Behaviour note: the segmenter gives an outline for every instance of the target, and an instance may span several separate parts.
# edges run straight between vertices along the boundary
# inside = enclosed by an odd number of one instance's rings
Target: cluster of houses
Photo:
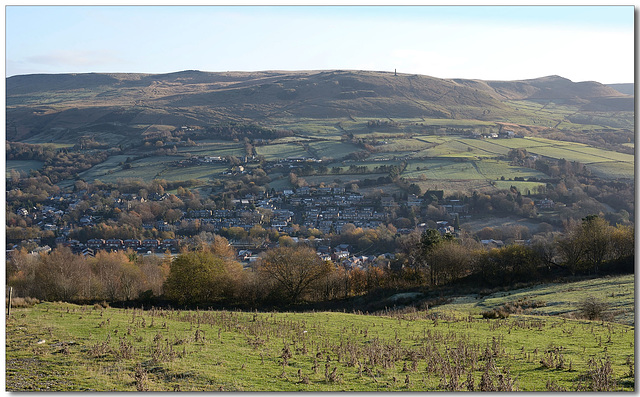
[[[389,267],[391,260],[395,259],[395,253],[385,253],[378,255],[358,255],[351,253],[352,247],[347,244],[342,244],[332,247],[328,245],[316,244],[316,254],[323,260],[330,261],[336,265],[341,266],[349,270],[354,269],[366,269],[371,266],[384,267]],[[244,249],[240,249],[237,257],[241,262],[245,268],[250,268],[259,258],[259,251]],[[302,241],[294,237],[296,242]]]
[[[182,242],[180,239],[146,239],[142,240],[136,239],[126,239],[124,240],[115,238],[109,239],[102,239],[96,238],[90,239],[85,243],[62,236],[56,239],[56,245],[61,246],[69,247],[73,253],[94,256],[98,250],[111,251],[131,250],[137,253],[145,254],[169,252],[175,254],[179,252]]]
[[[256,225],[274,229],[286,234],[294,231],[294,224],[317,229],[324,233],[340,233],[345,224],[351,223],[358,227],[367,228],[375,228],[387,221],[387,210],[392,207],[398,205],[392,197],[382,197],[380,206],[375,200],[354,192],[348,192],[342,187],[301,187],[295,190],[288,189],[270,194],[248,195],[241,199],[233,200],[234,209],[208,209],[192,210],[184,213],[180,220],[172,223],[162,220],[142,224],[143,229],[155,229],[159,231],[176,231],[179,221],[198,221],[202,224],[212,225],[211,229],[216,232],[225,228],[240,227],[248,231]],[[19,216],[27,217],[44,230],[51,230],[62,238],[66,238],[74,226],[92,226],[103,220],[98,211],[91,207],[86,209],[76,225],[63,225],[60,221],[65,214],[77,208],[87,193],[81,191],[49,197],[46,204],[37,209],[19,208],[16,212]],[[112,249],[129,248],[142,251],[155,251],[159,246],[150,241],[137,243],[133,241],[92,241],[86,243],[86,247],[93,250],[105,248]],[[170,197],[166,194],[149,194],[146,199],[134,194],[121,194],[113,200],[113,206],[122,210],[130,209],[134,202],[161,201]],[[423,199],[411,194],[405,203],[410,206],[421,206]],[[452,202],[444,205],[453,213],[465,210],[464,206]],[[170,249],[173,243],[169,242],[166,248]],[[265,220],[265,213],[269,213],[269,218]],[[81,247],[77,242],[70,245]]]
[[[389,210],[396,206],[423,207],[424,201],[422,197],[410,195],[403,201],[388,195],[377,199],[364,196],[356,192],[346,191],[345,187],[305,187],[266,192],[233,200],[233,209],[202,209],[185,212],[179,220],[172,223],[162,220],[143,224],[143,229],[155,229],[159,231],[176,231],[180,222],[198,221],[203,225],[212,225],[209,229],[217,232],[225,228],[240,227],[248,232],[257,225],[289,234],[299,226],[317,229],[323,233],[340,233],[346,224],[353,224],[357,227],[373,229],[389,221]],[[79,191],[49,197],[46,202],[36,208],[19,208],[16,212],[19,216],[31,219],[31,224],[55,232],[58,237],[55,243],[71,247],[75,252],[91,255],[100,250],[133,250],[140,253],[179,252],[181,243],[180,238],[163,240],[151,239],[142,240],[132,239],[91,239],[85,243],[67,238],[74,226],[93,226],[103,220],[101,214],[93,208],[87,208],[77,224],[69,225],[61,221],[64,215],[77,208],[90,192]],[[170,194],[150,194],[145,198],[135,194],[121,194],[113,199],[113,207],[125,211],[131,208],[134,202],[161,201],[169,198]],[[468,215],[468,205],[454,198],[440,203],[448,220]],[[338,251],[329,253],[318,251],[321,256],[329,255],[332,260],[348,258],[352,264],[367,264],[370,259],[357,258]],[[443,234],[456,232],[452,224],[445,220],[437,222],[438,230]],[[536,201],[537,208],[551,210],[556,206],[552,199]],[[503,246],[501,240],[481,241],[486,246]],[[243,252],[240,257],[248,263],[256,254]],[[397,229],[400,234],[410,233],[413,229]],[[417,227],[426,227],[423,223]],[[220,161],[215,158],[210,161]]]
[[[379,203],[358,193],[346,192],[344,188],[336,187],[323,187],[317,188],[301,187],[294,191],[286,189],[271,195],[248,195],[244,198],[233,200],[234,209],[206,209],[187,211],[180,220],[192,221],[197,220],[202,224],[210,224],[215,232],[225,228],[240,227],[248,231],[256,225],[274,229],[284,233],[293,232],[293,222],[309,228],[315,228],[324,233],[339,233],[347,223],[353,223],[356,227],[375,228],[389,220],[387,210],[396,206],[420,207],[423,203],[423,199],[415,195],[409,195],[406,201],[397,203],[393,196],[382,196]],[[80,200],[76,195],[68,194],[63,196],[49,197],[49,204],[36,209],[21,208],[16,211],[18,215],[28,218],[41,229],[55,232],[59,235],[69,235],[72,225],[59,226],[61,218],[68,212],[76,208]],[[449,218],[453,219],[457,216],[464,217],[468,215],[468,205],[453,198],[441,204]],[[130,194],[123,194],[114,200],[114,206],[123,210],[129,209],[134,201],[145,201],[145,198]],[[93,208],[88,208],[78,222],[78,226],[92,226],[103,220],[102,216],[95,214]],[[147,230],[155,229],[159,231],[176,231],[176,225],[163,220],[145,223],[141,226]],[[546,198],[535,203],[539,209],[553,210],[556,205],[555,201]],[[169,194],[151,194],[146,200],[161,201],[168,198]],[[271,214],[269,221],[264,220],[264,213],[258,209],[270,210]]]
[[[518,134],[513,131],[509,130],[502,130],[498,132],[477,132],[475,131],[472,133],[473,137],[480,139],[497,139],[520,138],[524,138],[524,134]]]
[[[365,199],[360,193],[345,192],[345,188],[336,188],[324,187],[316,188],[302,187],[295,190],[286,189],[271,196],[265,195],[255,196],[249,195],[242,199],[234,200],[235,209],[221,210],[201,210],[188,212],[185,220],[190,221],[198,219],[201,224],[210,224],[215,232],[228,227],[241,227],[248,231],[256,224],[288,234],[294,230],[293,223],[310,228],[315,228],[324,233],[334,232],[339,233],[345,224],[352,223],[359,227],[374,228],[380,225],[387,217],[386,213],[374,210],[374,203],[372,199]],[[270,213],[268,222],[264,218],[264,212]]]

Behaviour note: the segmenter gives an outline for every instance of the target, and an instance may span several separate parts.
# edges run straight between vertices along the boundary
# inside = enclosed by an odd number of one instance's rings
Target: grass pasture
[[[576,107],[548,101],[543,103],[534,101],[522,100],[505,101],[517,112],[508,114],[504,121],[519,124],[552,127],[557,126],[564,129],[583,129],[588,126],[571,123],[568,119],[577,109]]]
[[[273,120],[274,127],[279,128],[293,130],[298,134],[310,137],[320,137],[324,138],[328,135],[335,135],[339,136],[344,129],[349,129],[360,128],[357,126],[361,123],[346,119],[339,118],[331,119],[295,118],[297,119],[279,119]]]
[[[443,190],[445,195],[449,195],[458,192],[466,192],[475,190],[479,192],[484,192],[495,191],[495,187],[490,181],[482,179],[470,180],[447,180],[433,179],[431,180],[418,180],[411,183],[415,183],[420,187],[422,192],[429,190]]]
[[[547,146],[545,147],[531,148],[531,153],[554,158],[559,159],[564,159],[568,161],[576,161],[587,165],[594,162],[611,161],[615,161],[609,157],[589,151],[564,147]]]
[[[605,303],[612,318],[616,322],[633,326],[635,322],[634,311],[635,306],[634,293],[634,283],[635,279],[633,275],[599,278],[590,280],[580,281],[568,284],[551,284],[518,290],[508,293],[497,293],[483,299],[482,306],[488,309],[492,309],[508,303],[520,300],[535,299],[543,300],[547,304],[533,310],[535,314],[550,315],[565,315],[571,317],[576,315],[576,307],[590,295]]]
[[[433,161],[427,160],[412,162],[410,166],[402,173],[402,176],[408,179],[425,179],[429,180],[433,179],[442,180],[462,180],[485,179],[477,170],[472,161],[462,162],[451,159],[437,159]],[[420,170],[416,169],[420,166]]]
[[[162,309],[122,309],[43,302],[31,308],[15,308],[6,323],[6,390],[11,391],[137,391],[393,391],[516,390],[520,391],[633,390],[634,336],[633,315],[633,275],[496,292],[486,296],[470,295],[457,297],[445,305],[422,311],[410,310],[373,315],[327,312],[299,313],[208,311],[185,311]],[[622,323],[574,319],[577,305],[588,295],[605,300]],[[484,319],[482,311],[511,306],[511,316],[501,319]]]
[[[128,156],[124,155],[116,155],[108,158],[103,162],[95,165],[88,170],[81,173],[80,177],[88,181],[98,179],[105,181],[104,176],[112,174],[122,170],[122,166],[121,163],[123,163],[127,160]]]
[[[402,161],[398,160],[387,159],[383,161],[379,161],[368,159],[360,161],[351,161],[335,162],[327,164],[328,168],[340,167],[342,172],[346,172],[352,165],[359,167],[366,167],[368,172],[374,172],[377,167],[399,165]]]
[[[240,157],[246,155],[245,149],[243,144],[235,143],[231,143],[227,141],[199,141],[197,146],[178,147],[178,153],[184,154],[187,153],[196,156],[218,156],[222,157],[227,156],[233,156]]]
[[[6,170],[6,175],[9,176],[9,171],[13,170],[18,171],[22,171],[28,174],[32,170],[38,170],[42,168],[45,162],[34,160],[5,160]]]
[[[529,182],[517,182],[507,181],[511,178],[520,177],[527,179],[531,177],[542,178],[546,176],[542,173],[528,168],[513,166],[504,161],[487,159],[467,161],[459,161],[454,158],[436,158],[438,159],[421,160],[411,161],[403,173],[402,176],[408,179],[450,181],[481,180],[511,183],[507,188],[515,183],[524,183],[532,186],[525,186],[531,190],[541,183]],[[505,177],[506,181],[500,181],[501,177]]]
[[[289,158],[294,157],[310,157],[309,153],[306,151],[302,145],[293,143],[285,143],[281,144],[269,145],[263,146],[259,146],[255,147],[255,150],[258,155],[264,156],[267,161],[272,161],[276,160]]]
[[[317,175],[311,176],[307,176],[301,177],[306,181],[312,186],[317,186],[323,183],[328,186],[334,183],[338,183],[338,185],[343,186],[347,183],[354,181],[356,184],[359,181],[366,179],[376,179],[380,177],[384,177],[388,174],[373,173],[363,174],[350,174],[347,173],[343,174]]]
[[[489,140],[471,139],[460,139],[457,143],[465,145],[468,147],[467,152],[473,152],[473,155],[479,157],[493,157],[506,155],[508,153],[509,149],[503,146],[497,145]]]
[[[487,154],[482,150],[478,150],[474,151],[473,147],[472,147],[461,140],[455,139],[449,139],[439,145],[423,150],[416,154],[416,157],[454,157],[473,158]]]
[[[410,138],[397,138],[395,139],[389,139],[387,144],[382,146],[378,146],[377,149],[380,152],[390,153],[399,152],[418,152],[429,148],[434,146],[434,144],[426,141]]]
[[[322,157],[330,158],[339,159],[343,158],[351,153],[361,150],[358,146],[350,143],[345,143],[338,141],[319,141],[309,143],[310,152],[314,152],[317,158],[324,158]]]
[[[522,177],[526,179],[533,177],[538,178],[544,178],[547,176],[543,173],[526,167],[513,166],[504,161],[494,160],[483,160],[481,161],[475,161],[479,173],[489,179],[499,179],[503,176],[508,179],[509,178]]]
[[[544,183],[537,182],[519,181],[499,180],[494,182],[494,186],[502,190],[509,190],[512,186],[516,188],[521,194],[525,195],[536,194],[538,186],[546,186],[546,184]]]
[[[228,164],[202,164],[200,165],[183,168],[168,167],[158,173],[156,177],[160,179],[164,179],[168,181],[185,181],[190,179],[203,180],[207,180],[219,178],[221,173],[229,169]]]
[[[633,179],[635,175],[635,167],[634,163],[625,162],[609,161],[599,163],[592,163],[588,165],[589,170],[594,174],[601,177],[606,178],[614,179],[621,178]]]
[[[140,178],[144,180],[150,180],[155,178],[158,173],[165,167],[164,163],[175,161],[177,157],[166,156],[145,158],[130,162],[131,168],[125,169],[118,163],[126,161],[127,156],[112,156],[102,163],[98,164],[84,172],[80,173],[80,178],[88,182],[92,182],[97,179],[103,182],[115,182],[119,179],[134,178]]]

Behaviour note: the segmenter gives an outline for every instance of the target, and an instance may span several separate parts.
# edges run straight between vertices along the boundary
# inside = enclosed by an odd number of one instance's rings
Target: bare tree
[[[267,251],[258,270],[268,277],[276,281],[279,286],[282,287],[290,301],[294,302],[298,301],[309,288],[313,282],[325,276],[331,272],[331,264],[320,259],[314,250],[308,247],[301,247],[280,247]]]
[[[65,247],[51,251],[49,254],[41,254],[35,276],[34,282],[39,298],[47,300],[57,300],[70,301],[74,299],[83,298],[87,292],[87,287],[89,280],[90,268],[83,256],[73,255],[69,248]]]

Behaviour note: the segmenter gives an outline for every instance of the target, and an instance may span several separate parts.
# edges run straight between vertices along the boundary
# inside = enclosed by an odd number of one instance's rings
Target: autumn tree
[[[179,254],[171,263],[169,275],[165,283],[164,288],[167,298],[174,300],[181,304],[210,303],[231,295],[233,288],[232,275],[237,274],[241,269],[241,265],[236,262],[228,261],[208,250],[202,250]]]
[[[267,278],[274,280],[278,286],[282,289],[287,299],[291,302],[298,302],[308,290],[312,283],[330,273],[332,268],[331,264],[320,259],[313,248],[297,246],[295,247],[280,247],[267,251],[260,264],[259,271]]]
[[[621,259],[635,256],[634,255],[635,245],[635,238],[634,227],[625,225],[617,225],[611,233],[611,246],[614,258]]]
[[[565,238],[558,241],[558,249],[566,267],[570,270],[572,274],[579,272],[589,272],[593,271],[597,272],[603,263],[608,260],[615,259],[616,247],[613,242],[612,236],[620,236],[614,227],[610,226],[605,219],[596,215],[590,215],[582,219],[581,223],[575,223],[569,222],[566,227]]]
[[[442,285],[460,278],[466,275],[471,271],[474,257],[471,249],[457,240],[446,240],[434,246],[427,254],[430,271],[430,281],[432,285]]]
[[[538,271],[538,267],[543,263],[537,252],[531,247],[516,244],[512,244],[501,248],[495,248],[480,255],[478,259],[479,265],[483,278],[489,283],[493,285],[508,285],[515,282],[530,281],[535,279]]]
[[[169,274],[171,258],[168,254],[163,257],[165,258],[153,255],[142,257],[139,260],[139,266],[142,276],[142,291],[151,291],[152,296],[160,296],[164,293],[163,286]]]
[[[35,293],[36,297],[45,300],[54,300],[71,301],[86,298],[89,293],[90,267],[82,256],[74,255],[68,247],[62,247],[45,254],[40,255],[34,278]]]
[[[581,236],[585,249],[585,258],[590,267],[597,272],[605,260],[611,259],[612,253],[612,247],[611,236],[614,228],[610,226],[606,220],[596,215],[591,215],[584,218],[581,227]]]
[[[144,275],[131,252],[115,251],[117,252],[98,251],[95,257],[89,260],[93,274],[92,288],[94,297],[111,301],[122,300],[130,300],[136,298],[144,287],[143,279]]]
[[[25,247],[12,252],[8,257],[6,271],[6,277],[7,285],[13,287],[14,291],[14,296],[19,296],[23,297],[34,296],[34,289],[35,285],[34,281],[39,261],[39,257],[34,255],[29,254]]]

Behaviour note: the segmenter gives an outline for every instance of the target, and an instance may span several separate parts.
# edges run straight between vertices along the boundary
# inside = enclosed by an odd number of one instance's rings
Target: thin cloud
[[[76,67],[99,66],[107,64],[116,64],[123,61],[122,59],[109,53],[94,51],[61,50],[45,54],[30,56],[25,59],[26,63],[55,67]]]

